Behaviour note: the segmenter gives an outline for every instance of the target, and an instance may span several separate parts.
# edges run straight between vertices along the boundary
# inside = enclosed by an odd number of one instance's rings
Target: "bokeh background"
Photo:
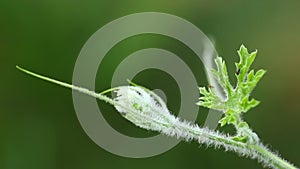
[[[256,89],[252,96],[263,102],[259,106],[246,114],[245,118],[263,140],[277,150],[287,159],[300,167],[300,131],[300,88],[300,65],[300,57],[299,53],[300,41],[300,0],[288,0],[284,1],[238,0],[216,1],[212,0],[162,1],[138,1],[126,0],[122,1],[36,0],[23,1],[19,0],[0,0],[0,53],[1,57],[0,68],[1,76],[0,91],[0,169],[45,169],[118,168],[143,169],[154,168],[174,169],[189,168],[263,168],[256,161],[238,157],[236,154],[201,146],[193,142],[189,143],[182,142],[170,151],[154,157],[142,159],[132,159],[114,155],[97,146],[85,133],[79,123],[73,107],[71,90],[56,86],[25,75],[15,69],[15,65],[18,64],[35,71],[71,83],[74,64],[82,46],[93,33],[108,22],[128,14],[151,11],[170,13],[183,18],[193,23],[215,42],[218,53],[226,60],[230,74],[236,72],[233,62],[238,60],[236,51],[243,42],[250,50],[258,49],[259,53],[253,68],[265,68],[268,72]],[[98,92],[110,86],[111,78],[114,70],[120,61],[133,52],[144,48],[155,47],[166,49],[175,53],[188,64],[196,75],[199,85],[207,85],[201,62],[195,59],[195,54],[188,48],[174,39],[156,35],[142,35],[125,39],[114,47],[107,55],[98,71],[96,83]],[[157,70],[148,70],[139,73],[133,80],[150,88],[159,88],[164,89],[168,99],[168,106],[176,114],[179,108],[179,96],[178,87],[172,77]],[[128,135],[138,137],[146,137],[157,134],[138,129],[120,117],[111,106],[98,102],[106,119],[116,130]],[[201,108],[196,123],[203,124],[208,112]],[[226,131],[233,132],[229,126]],[[161,80],[158,84],[157,78]]]

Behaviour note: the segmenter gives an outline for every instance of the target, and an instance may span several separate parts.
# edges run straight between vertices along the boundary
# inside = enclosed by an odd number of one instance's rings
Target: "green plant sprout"
[[[245,113],[250,109],[258,105],[259,101],[250,98],[250,94],[266,71],[264,70],[259,70],[256,72],[249,70],[251,65],[256,57],[257,51],[251,53],[242,45],[238,51],[240,59],[239,63],[236,63],[236,73],[237,83],[234,88],[229,81],[227,70],[225,63],[221,57],[216,57],[215,62],[218,70],[212,70],[213,75],[217,80],[219,84],[224,90],[226,97],[225,99],[220,98],[219,96],[215,95],[212,89],[203,87],[199,88],[201,96],[197,104],[204,107],[217,110],[224,112],[224,116],[219,122],[221,126],[228,125],[233,125],[237,131],[235,135],[223,134],[217,131],[211,130],[207,128],[202,128],[185,120],[178,118],[171,114],[163,100],[157,95],[151,91],[143,87],[130,82],[131,86],[123,86],[112,88],[100,93],[52,79],[32,72],[24,69],[18,66],[16,68],[28,74],[36,77],[74,90],[91,96],[107,102],[113,105],[122,116],[137,126],[147,130],[153,130],[171,137],[188,141],[194,140],[201,144],[216,148],[222,148],[226,151],[231,151],[235,152],[241,156],[243,156],[258,160],[263,166],[278,169],[296,169],[296,167],[282,158],[277,154],[269,150],[261,141],[257,135],[242,118],[243,113]],[[108,98],[105,94],[109,92],[116,92],[116,98]]]

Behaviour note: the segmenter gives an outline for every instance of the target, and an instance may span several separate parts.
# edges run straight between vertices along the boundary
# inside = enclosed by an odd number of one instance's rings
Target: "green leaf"
[[[215,95],[210,88],[206,89],[205,87],[199,87],[199,91],[202,96],[202,97],[199,98],[199,102],[195,103],[198,105],[209,108],[214,108],[215,104],[216,105],[220,106],[219,105],[221,102],[220,98]]]
[[[225,62],[221,57],[217,57],[215,60],[215,62],[217,66],[217,70],[213,69],[212,72],[212,73],[217,80],[219,84],[223,87],[224,90],[227,95],[231,95],[233,91],[233,88],[229,81],[228,73],[227,70]]]
[[[224,90],[226,94],[227,98],[223,100],[214,94],[210,88],[200,87],[199,89],[201,96],[199,99],[198,105],[209,108],[224,111],[224,116],[219,122],[221,126],[228,124],[233,124],[236,128],[238,132],[243,135],[243,131],[248,131],[244,129],[249,127],[246,122],[243,121],[241,115],[259,104],[259,101],[250,98],[250,94],[260,80],[267,71],[261,69],[256,72],[249,69],[257,55],[257,51],[249,53],[247,49],[244,45],[241,45],[240,49],[238,50],[238,54],[240,59],[238,63],[235,63],[237,70],[235,74],[237,81],[235,88],[233,88],[229,80],[227,69],[226,65],[224,61],[221,57],[216,57],[215,61],[217,68],[212,70],[212,74],[217,80],[220,85]],[[237,137],[236,139],[244,140],[246,138]]]
[[[239,56],[240,58],[240,62],[235,64],[237,65],[236,66],[237,70],[239,70],[239,74],[237,75],[238,83],[240,83],[244,81],[247,75],[247,73],[256,56],[257,52],[258,51],[255,51],[251,53],[249,53],[247,49],[243,44],[238,51]]]

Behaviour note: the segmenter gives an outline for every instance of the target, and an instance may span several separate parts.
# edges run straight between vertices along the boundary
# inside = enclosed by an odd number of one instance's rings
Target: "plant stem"
[[[226,151],[232,151],[237,153],[240,155],[249,157],[257,160],[265,165],[273,168],[284,169],[297,169],[296,167],[281,158],[266,148],[262,143],[250,144],[233,140],[232,137],[221,134],[215,131],[210,130],[205,128],[201,128],[195,124],[191,124],[178,118],[173,124],[164,124],[156,120],[151,121],[161,127],[158,129],[151,129],[167,135],[181,139],[190,140],[194,140],[201,144],[205,144],[208,146],[213,146],[217,148],[223,147]],[[117,105],[125,109],[125,107],[112,99],[104,95],[103,94],[113,90],[109,89],[101,93],[97,93],[93,91],[80,87],[76,86],[40,75],[22,68],[16,65],[16,68],[28,74],[46,81],[57,84],[63,86],[99,99],[107,102],[115,106]],[[151,118],[140,113],[139,117],[146,118]],[[118,89],[117,87],[113,89]],[[135,118],[134,116],[131,118]]]
[[[280,169],[297,169],[296,167],[280,157],[269,150],[264,146],[254,145],[249,145],[252,149],[256,150],[259,156],[264,159],[269,159],[269,161],[265,161],[269,164],[271,163],[276,167]]]
[[[111,104],[114,104],[113,100],[105,96],[106,95],[99,94],[93,91],[89,90],[85,88],[80,87],[73,85],[60,81],[44,76],[37,74],[28,70],[22,68],[18,66],[16,66],[16,68],[25,73],[33,76],[46,81],[63,86],[64,87],[69,88],[84,94],[94,97],[107,102]]]
[[[199,142],[201,144],[205,144],[208,146],[213,146],[217,148],[223,147],[226,151],[232,151],[238,153],[239,155],[246,156],[253,159],[256,159],[264,165],[269,167],[281,169],[298,169],[288,162],[272,152],[265,147],[262,143],[252,144],[245,143],[233,140],[228,136],[223,135],[217,132],[206,129],[201,128],[196,125],[189,125],[184,122],[181,122],[174,124],[175,131],[179,132],[174,135],[185,135],[185,137],[181,137],[185,140],[186,135],[190,135],[187,137]],[[186,133],[188,134],[181,134]]]

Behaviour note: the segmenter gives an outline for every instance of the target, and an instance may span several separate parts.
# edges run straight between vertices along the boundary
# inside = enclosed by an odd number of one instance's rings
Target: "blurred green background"
[[[236,49],[243,43],[251,50],[258,49],[259,53],[253,68],[263,68],[267,70],[267,74],[252,95],[263,103],[248,113],[245,118],[264,141],[280,152],[285,158],[300,166],[300,131],[300,91],[299,87],[300,83],[300,57],[298,52],[300,45],[300,0],[290,0],[282,1],[278,0],[268,1],[254,0],[250,1],[242,0],[215,1],[211,0],[166,1],[162,2],[154,1],[100,1],[32,0],[26,1],[0,0],[0,22],[1,79],[0,88],[1,92],[0,127],[1,136],[0,143],[0,169],[42,169],[120,168],[143,169],[152,168],[177,169],[188,168],[263,168],[256,161],[238,157],[236,154],[199,146],[195,143],[181,143],[171,150],[158,156],[142,159],[131,159],[114,155],[97,146],[85,133],[79,123],[73,107],[71,91],[33,78],[25,75],[15,69],[16,63],[35,71],[71,83],[73,68],[77,57],[83,45],[94,32],[107,23],[122,16],[134,13],[151,11],[170,13],[186,19],[194,24],[215,41],[217,51],[226,61],[229,67],[229,72],[233,75],[235,69],[232,62],[237,61]],[[207,85],[201,62],[197,61],[193,53],[185,46],[173,39],[156,35],[142,35],[126,39],[118,44],[110,51],[98,73],[96,83],[98,92],[110,86],[112,73],[119,62],[129,54],[138,50],[151,47],[163,48],[173,52],[183,58],[190,58],[185,60],[196,74],[199,85]],[[170,76],[157,70],[148,70],[140,73],[135,77],[135,81],[153,88],[161,87],[165,92],[168,98],[168,105],[175,114],[178,110],[179,96],[178,87]],[[125,134],[138,137],[145,137],[157,134],[138,129],[120,117],[111,106],[98,102],[107,121],[117,130]],[[200,109],[197,122],[202,125],[207,114],[207,109]],[[152,82],[159,78],[162,83]],[[115,56],[113,60],[109,55]]]

